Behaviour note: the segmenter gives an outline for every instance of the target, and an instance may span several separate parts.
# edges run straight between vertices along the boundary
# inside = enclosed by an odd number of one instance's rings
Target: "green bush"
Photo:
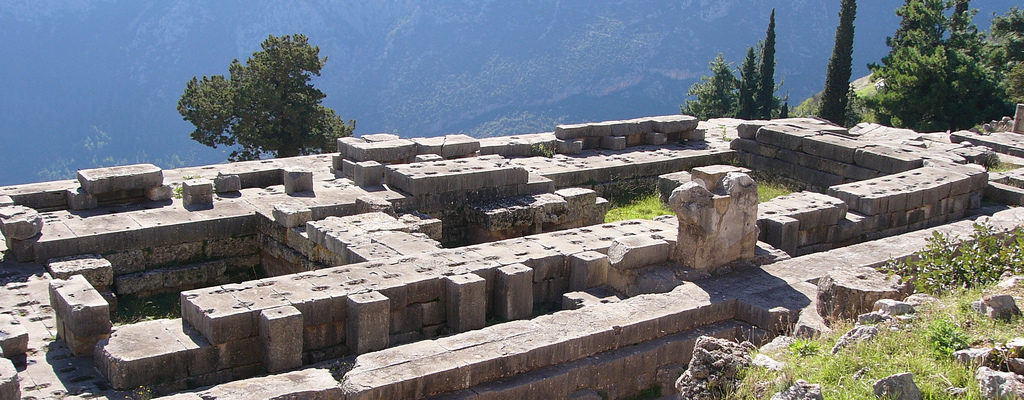
[[[920,292],[939,293],[962,288],[969,288],[993,282],[1005,273],[1024,274],[1024,230],[1018,228],[1008,233],[994,232],[991,226],[980,224],[974,224],[974,231],[966,241],[936,231],[929,240],[925,250],[917,254],[915,259],[904,262],[891,262],[884,267],[886,271],[911,280]]]
[[[964,349],[969,347],[971,341],[967,335],[956,325],[945,319],[938,319],[931,322],[928,326],[925,333],[927,339],[937,357],[949,357],[953,352]]]

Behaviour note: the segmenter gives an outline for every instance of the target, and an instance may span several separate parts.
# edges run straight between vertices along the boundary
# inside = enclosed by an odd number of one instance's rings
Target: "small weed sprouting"
[[[534,156],[539,156],[543,157],[550,158],[554,157],[555,152],[552,146],[545,145],[538,143],[539,144],[534,144],[530,146],[531,152]]]
[[[970,339],[961,329],[951,322],[945,319],[938,319],[931,322],[925,331],[925,335],[934,352],[937,357],[949,357],[953,352],[964,349],[970,346]]]
[[[820,345],[812,339],[796,339],[796,341],[788,346],[794,356],[801,358],[811,357],[818,354],[820,350]]]

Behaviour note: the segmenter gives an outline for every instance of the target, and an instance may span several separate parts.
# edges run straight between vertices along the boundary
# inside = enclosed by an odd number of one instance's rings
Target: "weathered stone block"
[[[21,395],[20,382],[16,368],[10,360],[5,358],[0,358],[0,399],[5,400],[13,400],[22,399]]]
[[[98,206],[98,202],[97,198],[80,188],[76,188],[74,189],[69,189],[65,191],[68,209],[73,210],[84,210],[96,208]]]
[[[419,154],[415,156],[414,161],[415,163],[425,162],[440,161],[444,159],[444,158],[437,154],[430,153],[428,154]]]
[[[182,191],[183,203],[186,207],[194,205],[208,205],[213,203],[213,182],[208,179],[199,178],[186,180],[182,184]]]
[[[481,145],[479,140],[464,134],[453,134],[451,135],[445,135],[440,154],[444,158],[448,159],[468,156],[474,154],[480,150]]]
[[[738,173],[749,174],[751,171],[747,168],[729,165],[709,165],[711,166],[695,167],[690,172],[691,180],[699,179],[703,182],[706,189],[713,193],[720,190],[720,183],[725,176],[730,173]]]
[[[57,279],[66,280],[75,275],[83,275],[91,285],[98,290],[108,287],[113,284],[113,269],[111,263],[107,260],[100,256],[95,254],[80,255],[58,258],[49,260],[47,264],[47,269],[53,278]]]
[[[173,195],[173,188],[169,185],[160,185],[158,186],[149,187],[145,189],[145,196],[147,200],[152,201],[163,201],[170,200]]]
[[[258,326],[261,343],[263,347],[263,364],[268,372],[273,373],[284,370],[296,368],[302,365],[303,335],[303,315],[294,306],[283,306],[264,310],[260,312]]]
[[[350,351],[355,354],[360,354],[383,349],[388,346],[390,325],[390,302],[388,298],[379,292],[371,292],[351,295],[347,297],[346,313],[347,317],[345,342]]]
[[[1024,104],[1017,104],[1015,114],[1013,128],[1012,132],[1020,134],[1024,134]]]
[[[666,134],[659,132],[649,132],[645,134],[645,138],[644,143],[650,145],[663,145],[667,143],[667,138]]]
[[[67,280],[54,279],[50,281],[49,290],[51,306],[56,314],[56,326],[59,337],[63,339],[71,350],[76,356],[91,355],[97,342],[109,336],[111,326],[108,302],[89,283],[82,275],[75,275]]]
[[[1021,312],[1012,296],[1004,294],[1005,295],[988,295],[977,301],[971,303],[971,308],[976,312],[989,318],[994,319],[1008,320],[1015,316],[1021,315]]]
[[[809,154],[820,157],[841,162],[847,164],[853,164],[856,150],[867,145],[858,141],[844,138],[832,135],[818,135],[805,137],[802,144],[803,151]]]
[[[10,359],[18,357],[25,354],[28,349],[28,333],[26,328],[17,318],[12,315],[6,314],[0,314],[0,356]]]
[[[455,332],[463,332],[483,328],[486,323],[486,281],[478,275],[472,274],[462,274],[444,277],[447,325]]]
[[[571,139],[567,140],[557,139],[556,142],[557,149],[557,153],[562,154],[573,155],[582,153],[583,148],[583,140],[575,140]]]
[[[910,293],[910,285],[900,284],[898,276],[888,276],[871,268],[865,267],[852,269],[838,268],[833,270],[827,275],[819,279],[817,295],[817,310],[820,315],[833,320],[844,319],[853,319],[862,314],[870,311],[878,300],[885,299],[901,299]]]
[[[238,192],[242,189],[240,177],[236,174],[226,174],[228,175],[218,174],[213,180],[216,193]]]
[[[601,139],[601,147],[605,149],[612,150],[624,150],[627,146],[627,138],[624,136],[603,136]]]
[[[365,161],[361,162],[355,163],[352,176],[355,184],[362,187],[373,186],[377,186],[381,184],[383,180],[385,170],[383,164],[373,161]]]
[[[859,148],[855,152],[854,160],[855,164],[861,166],[877,170],[886,173],[896,173],[922,167],[923,163],[921,158],[913,154],[900,151],[887,146],[879,145],[871,145]]]
[[[309,192],[313,191],[313,175],[311,171],[299,169],[284,169],[282,172],[282,179],[286,193],[294,193]]]
[[[10,196],[4,195],[0,195],[0,207],[12,206],[15,205],[13,200]]]
[[[672,249],[668,242],[660,239],[655,239],[645,235],[632,235],[614,239],[608,251],[608,259],[611,267],[616,269],[625,270],[641,268],[661,263],[667,261]]]
[[[675,189],[668,202],[678,218],[678,233],[675,246],[672,252],[672,260],[694,269],[711,273],[716,268],[736,260],[753,258],[758,235],[757,220],[757,185],[748,175],[737,172],[728,172],[714,187],[721,189],[714,194],[699,182],[690,182]]]
[[[43,220],[39,213],[33,209],[23,206],[14,205],[10,206],[0,207],[0,231],[7,240],[27,240],[37,235],[41,232],[43,225]]]
[[[611,265],[607,256],[601,253],[594,251],[586,251],[574,254],[568,257],[568,261],[570,272],[570,282],[569,289],[573,291],[580,291],[606,284],[607,280],[608,271]]]
[[[292,228],[304,225],[312,219],[312,210],[307,206],[299,204],[294,204],[282,203],[273,205],[272,213],[275,221],[286,228]]]
[[[163,184],[163,174],[160,168],[151,164],[136,164],[132,165],[79,170],[77,176],[80,185],[86,192],[94,195],[159,186]]]
[[[507,320],[513,320],[529,318],[532,314],[533,306],[533,269],[521,264],[513,264],[496,269],[496,281],[494,287],[494,312],[497,317]]]

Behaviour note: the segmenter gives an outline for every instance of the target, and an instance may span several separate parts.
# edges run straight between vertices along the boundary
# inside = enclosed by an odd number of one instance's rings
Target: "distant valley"
[[[687,88],[707,71],[707,62],[720,52],[737,65],[747,47],[762,39],[771,7],[778,8],[778,76],[793,105],[821,89],[832,44],[839,2],[744,0],[622,1],[289,1],[158,1],[14,0],[0,3],[0,75],[0,136],[0,185],[73,177],[75,169],[148,161],[166,168],[223,162],[230,150],[206,148],[187,137],[193,127],[182,120],[174,108],[188,78],[225,73],[232,58],[246,59],[268,34],[305,33],[329,60],[316,84],[328,95],[325,104],[347,119],[357,119],[356,134],[391,132],[408,137],[460,132],[483,136],[551,130],[556,123],[616,119],[678,112]],[[883,40],[894,31],[899,21],[893,11],[902,1],[874,0],[859,3],[854,68],[854,76],[866,75],[866,63],[876,61],[888,51]],[[1016,2],[1006,0],[974,1],[981,10],[976,21],[983,30],[993,12],[1003,13]]]

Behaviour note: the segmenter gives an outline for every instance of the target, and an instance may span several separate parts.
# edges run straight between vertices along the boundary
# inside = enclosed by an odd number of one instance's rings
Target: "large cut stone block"
[[[623,270],[636,269],[662,263],[668,260],[672,249],[667,241],[644,235],[632,235],[614,239],[608,251],[608,259],[612,268]]]
[[[364,161],[355,163],[352,167],[352,178],[354,183],[358,186],[364,187],[371,186],[377,186],[381,184],[383,180],[385,170],[383,164],[375,161]]]
[[[486,323],[486,281],[480,276],[473,274],[463,274],[445,277],[446,313],[448,326],[455,332],[463,332],[483,328]]]
[[[113,269],[111,263],[107,260],[100,256],[95,254],[81,255],[52,259],[47,262],[47,269],[53,278],[65,280],[69,279],[74,275],[83,275],[91,285],[98,290],[108,287],[113,284]]]
[[[612,150],[624,150],[627,146],[627,138],[624,136],[603,136],[601,139],[601,147],[605,149]]]
[[[109,306],[106,300],[89,283],[82,275],[75,275],[67,280],[54,279],[50,281],[49,290],[51,306],[56,314],[56,326],[59,337],[63,339],[75,356],[91,355],[97,342],[108,337],[111,329]]]
[[[137,164],[131,165],[79,170],[77,176],[80,185],[86,192],[94,195],[114,192],[149,188],[163,185],[163,174],[160,168],[151,164]]]
[[[263,347],[263,365],[268,372],[273,373],[284,370],[296,368],[302,365],[303,334],[303,315],[294,306],[282,306],[260,311],[258,326],[261,343]]]
[[[533,269],[521,264],[512,264],[497,269],[494,293],[494,304],[495,314],[500,318],[507,320],[525,319],[532,315],[533,305]]]
[[[573,291],[580,291],[606,284],[607,280],[608,271],[611,265],[607,256],[601,253],[594,251],[586,251],[574,254],[568,257],[568,263],[570,271],[570,283],[569,288]]]
[[[1016,109],[1013,128],[1013,133],[1024,134],[1024,104],[1017,104]]]
[[[282,203],[274,205],[272,213],[275,221],[286,228],[292,228],[304,225],[312,219],[312,210],[307,206],[299,204],[292,204]]]
[[[852,319],[873,309],[875,302],[882,299],[904,299],[911,290],[909,285],[899,284],[899,276],[888,276],[869,267],[860,268],[836,268],[818,280],[817,303],[817,311],[822,316],[833,320],[842,319]]]
[[[351,295],[347,297],[347,306],[346,336],[345,341],[351,353],[361,354],[386,348],[388,345],[390,325],[390,300],[380,292],[371,292]]]
[[[150,187],[145,189],[145,198],[150,201],[163,201],[170,200],[173,196],[173,188],[169,185],[161,185]]]
[[[694,269],[708,272],[733,261],[752,258],[759,233],[757,225],[757,185],[748,175],[738,172],[728,172],[715,186],[718,190],[712,194],[701,181],[689,182],[675,189],[669,199],[670,206],[675,212],[678,222],[678,231],[675,247],[672,252],[672,260]]]
[[[208,179],[199,178],[186,180],[182,184],[182,191],[183,203],[186,207],[196,205],[208,205],[213,203],[213,182]]]
[[[214,179],[215,193],[222,193],[237,192],[241,190],[241,182],[240,177],[236,174],[226,174],[228,175],[219,174]]]
[[[904,152],[887,146],[879,145],[871,145],[859,148],[855,151],[854,160],[855,164],[864,167],[880,171],[884,173],[896,173],[922,167],[923,163],[922,159],[916,154]]]
[[[311,171],[299,169],[284,169],[282,172],[282,178],[286,193],[292,193],[309,192],[313,191],[313,175]]]
[[[67,189],[65,192],[68,209],[73,210],[82,210],[93,209],[98,206],[98,201],[96,197],[80,188],[75,188],[73,189]]]
[[[13,400],[22,399],[21,394],[19,378],[16,368],[10,360],[5,358],[0,358],[0,399],[5,400]]]
[[[43,225],[43,220],[40,214],[33,209],[23,206],[14,205],[12,206],[0,207],[0,231],[7,240],[24,240],[29,239],[37,235],[41,232]]]
[[[6,314],[0,314],[0,356],[7,358],[15,358],[25,354],[28,348],[28,333],[26,328],[17,318],[12,315]]]

